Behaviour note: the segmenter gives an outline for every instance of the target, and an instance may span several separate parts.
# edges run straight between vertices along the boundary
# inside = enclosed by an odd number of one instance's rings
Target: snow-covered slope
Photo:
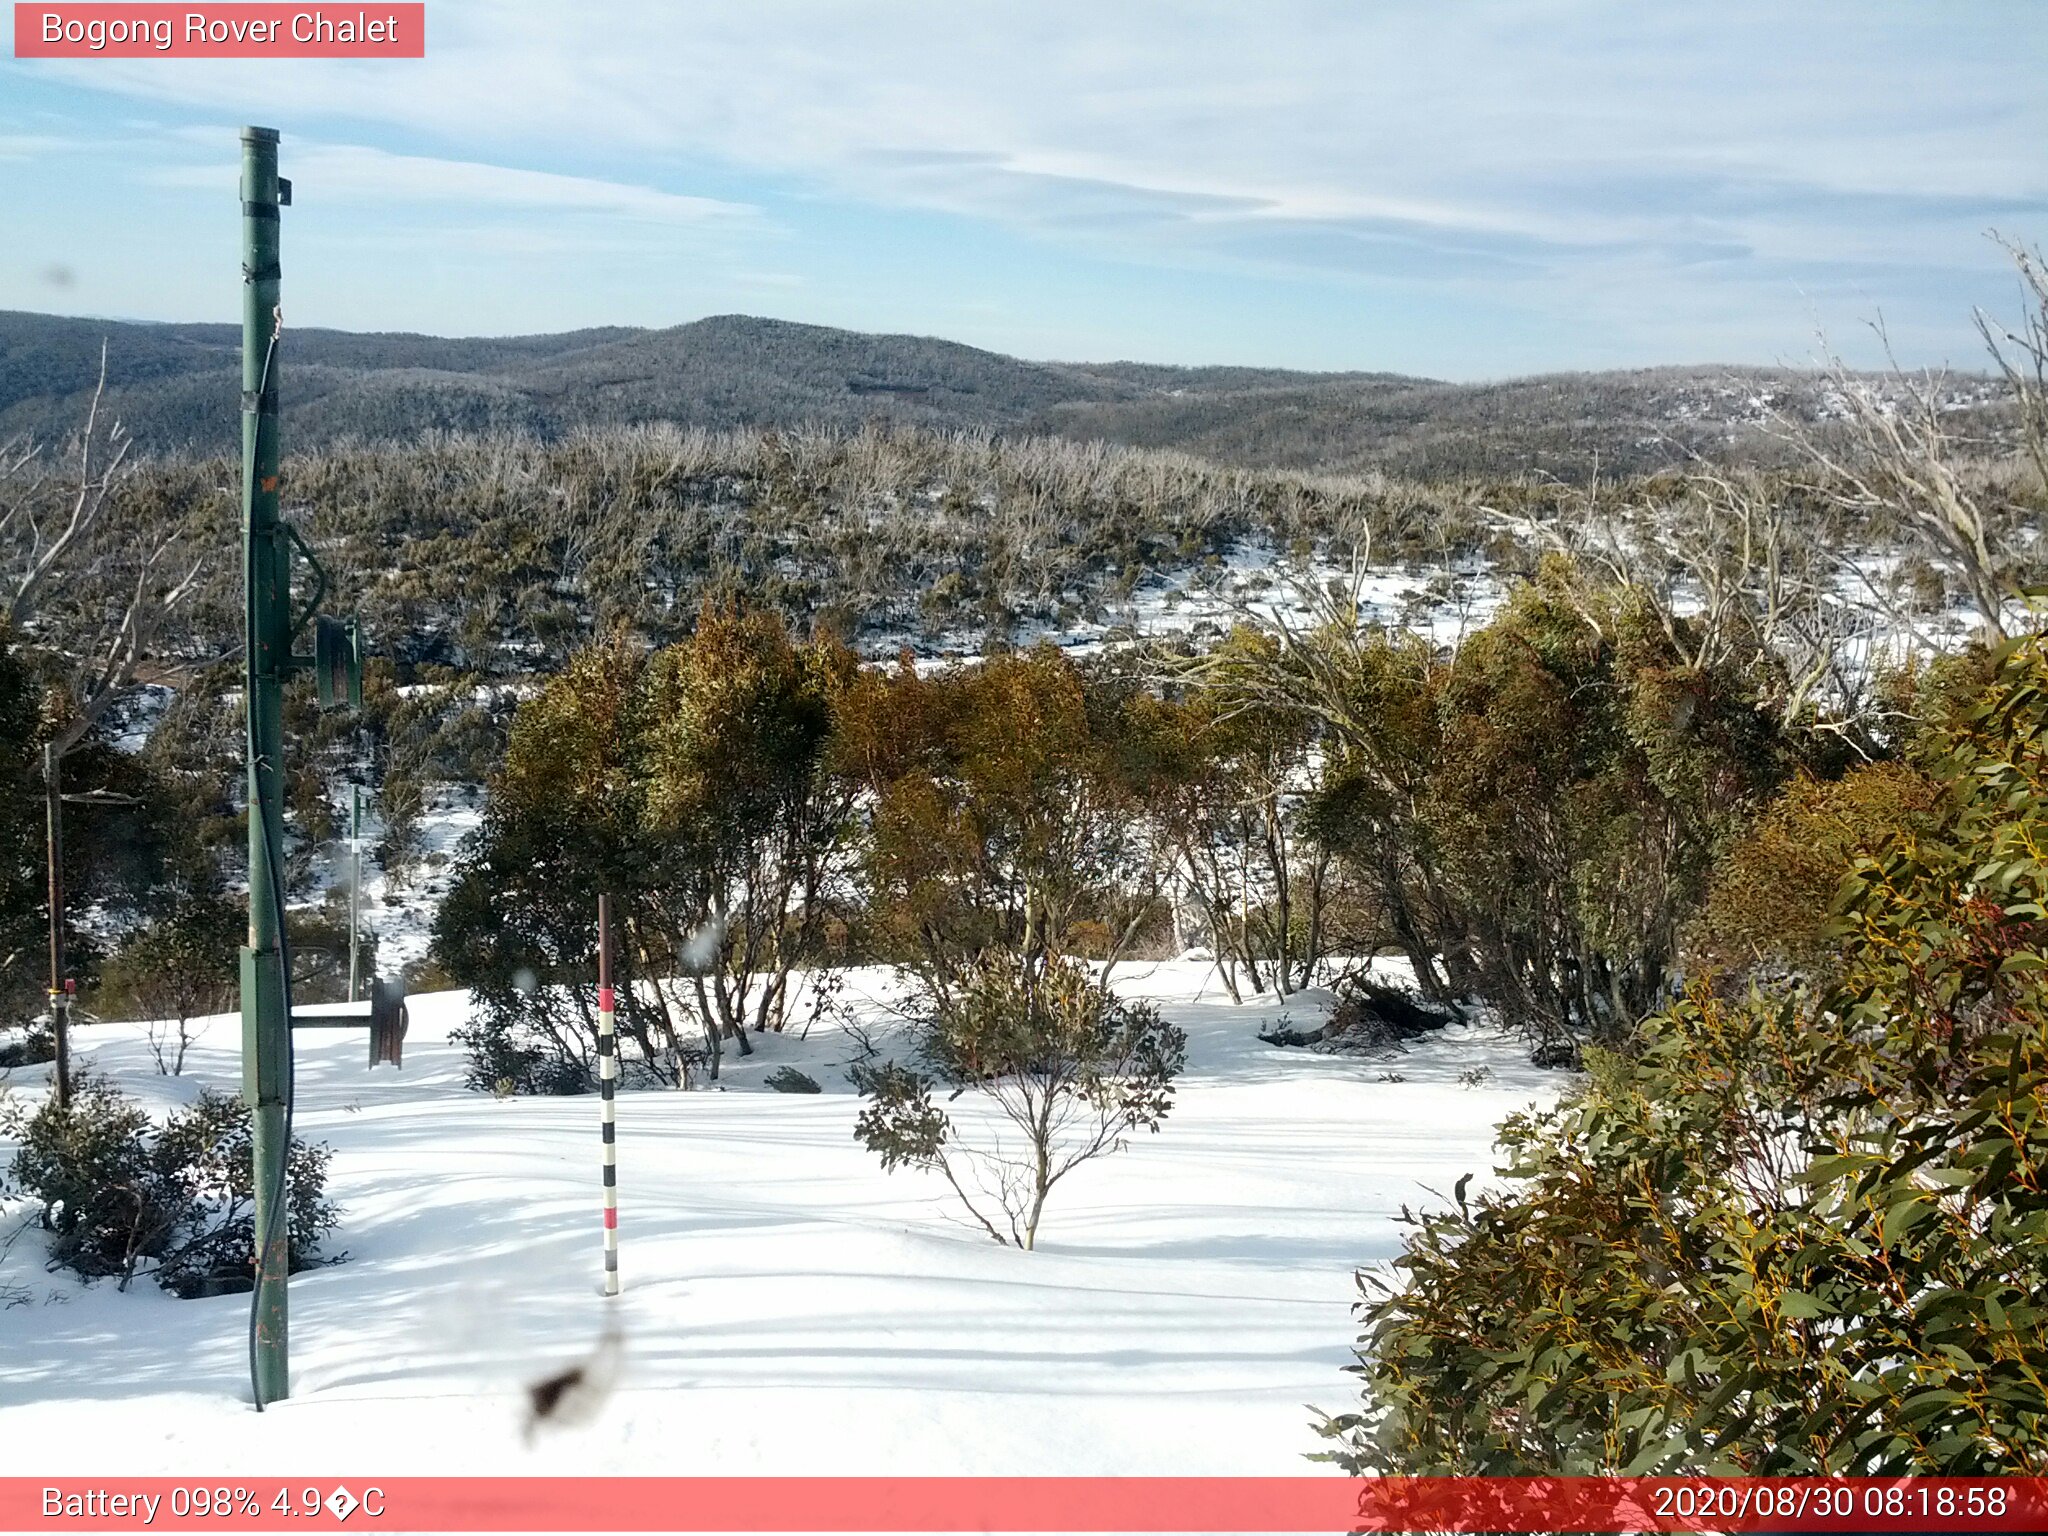
[[[1441,1198],[1464,1172],[1487,1173],[1496,1121],[1564,1084],[1479,1027],[1457,1027],[1395,1058],[1367,1061],[1270,1048],[1254,1036],[1281,1008],[1230,1005],[1192,960],[1121,970],[1118,989],[1155,998],[1190,1033],[1189,1066],[1165,1130],[1075,1174],[1050,1201],[1036,1253],[1001,1248],[962,1225],[936,1177],[884,1171],[851,1135],[858,1104],[841,1072],[853,1045],[837,1028],[760,1040],[755,1057],[729,1065],[725,1090],[626,1093],[619,1106],[623,1296],[601,1296],[596,1098],[497,1100],[462,1089],[462,1055],[446,1038],[465,1010],[460,993],[414,999],[403,1071],[368,1071],[357,1034],[300,1034],[298,1131],[329,1146],[346,1262],[292,1281],[293,1397],[259,1417],[247,1406],[245,1296],[180,1302],[142,1280],[128,1294],[44,1272],[41,1238],[18,1199],[5,1207],[0,1282],[27,1289],[26,1302],[0,1312],[0,1444],[39,1475],[229,1471],[298,1473],[1282,1473],[1309,1471],[1309,1407],[1345,1407],[1354,1269],[1397,1251],[1399,1207]],[[236,1021],[211,1023],[181,1079],[154,1075],[139,1025],[84,1030],[90,1063],[159,1106],[238,1079]],[[624,1365],[592,1424],[524,1436],[525,1385],[590,1352],[611,1315],[620,1322]],[[761,1077],[792,1062],[824,1084],[817,1096],[762,1091]],[[859,971],[846,991],[879,1024],[888,977]],[[1305,993],[1285,1006],[1299,1025],[1328,1002]],[[40,1069],[13,1073],[15,1095],[41,1094]],[[1458,1077],[1484,1064],[1491,1080],[1465,1087]]]

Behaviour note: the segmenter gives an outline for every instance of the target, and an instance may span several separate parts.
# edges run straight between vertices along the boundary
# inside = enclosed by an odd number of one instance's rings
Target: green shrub
[[[104,966],[94,1002],[107,1015],[149,1020],[149,1044],[159,1072],[180,1075],[192,1040],[191,1020],[196,1017],[228,1010],[234,1004],[237,975],[236,955],[242,928],[242,906],[219,892],[197,892],[177,895],[160,915],[128,937]]]
[[[763,1080],[764,1086],[772,1090],[783,1093],[816,1094],[822,1091],[820,1086],[813,1078],[793,1067],[785,1065],[766,1075]]]
[[[1880,853],[1891,839],[1918,831],[1937,813],[1943,789],[1928,776],[1906,763],[1880,762],[1861,766],[1832,782],[1803,775],[1793,780],[1757,821],[1736,840],[1715,872],[1706,906],[1689,935],[1690,958],[1700,965],[1739,974],[1788,966],[1809,971],[1829,960],[1836,948],[1829,933],[1829,908],[1839,886],[1860,859]]]
[[[11,1033],[4,1039],[0,1039],[0,1070],[45,1063],[53,1060],[55,1055],[55,1036],[46,1025],[31,1023],[18,1033]]]
[[[472,1089],[492,1092],[500,1098],[518,1095],[579,1095],[590,1091],[596,1073],[588,1057],[576,1054],[571,1044],[579,1019],[572,1016],[570,1003],[553,995],[533,996],[539,989],[525,991],[509,990],[503,1007],[484,1002],[474,1008],[467,1022],[450,1031],[450,1040],[467,1050],[466,1084]],[[542,1043],[536,1043],[532,1022],[541,1017],[554,1027]]]
[[[471,1082],[486,1087],[509,1078],[518,1092],[577,1091],[596,1082],[595,908],[600,891],[613,897],[619,935],[616,1024],[622,1072],[684,1087],[701,1059],[715,1081],[727,1044],[744,1057],[754,1051],[749,1034],[784,1029],[793,967],[817,952],[840,868],[850,857],[851,788],[830,771],[826,750],[835,704],[855,661],[829,644],[795,642],[777,615],[707,605],[691,638],[648,655],[626,630],[608,632],[517,710],[503,767],[492,779],[481,829],[465,844],[450,892],[437,914],[431,959],[473,995],[473,1021],[457,1038],[471,1050]],[[702,1029],[702,1054],[683,1037]]]
[[[859,1068],[855,1078],[866,1100],[854,1134],[890,1170],[903,1165],[941,1173],[979,1227],[997,1242],[1032,1249],[1048,1194],[1067,1174],[1086,1161],[1121,1149],[1132,1129],[1158,1130],[1172,1107],[1172,1084],[1184,1062],[1185,1034],[1149,1005],[1119,1001],[1077,964],[1054,956],[1033,967],[1002,956],[984,960],[950,992],[928,992],[912,1014],[917,1052],[931,1075],[895,1062]],[[948,1102],[973,1089],[1006,1124],[1002,1132],[957,1123],[931,1097],[939,1082],[955,1089]]]
[[[2038,638],[2002,652],[1993,686],[1953,722],[1926,771],[1951,792],[1926,825],[1855,867],[1830,934],[1844,956],[1830,984],[1732,1000],[1703,989],[1646,1023],[1634,1055],[1588,1051],[1589,1086],[1561,1108],[1508,1121],[1503,1189],[1415,1218],[1397,1280],[1371,1283],[1358,1371],[1366,1383],[1362,1410],[1324,1421],[1334,1459],[1355,1472],[1447,1473],[2041,1474],[2048,1462],[2048,921],[2048,644]]]
[[[11,1105],[5,1129],[21,1142],[10,1170],[13,1183],[38,1202],[40,1223],[50,1235],[51,1262],[89,1280],[117,1276],[123,1290],[138,1273],[153,1273],[164,1288],[189,1295],[221,1273],[251,1274],[254,1245],[254,1185],[249,1111],[239,1098],[209,1090],[156,1126],[145,1109],[102,1079],[82,1071],[76,1078],[68,1107],[47,1099],[35,1112]],[[292,1270],[314,1264],[320,1243],[338,1222],[335,1209],[324,1193],[329,1151],[294,1138],[288,1160],[287,1226]]]

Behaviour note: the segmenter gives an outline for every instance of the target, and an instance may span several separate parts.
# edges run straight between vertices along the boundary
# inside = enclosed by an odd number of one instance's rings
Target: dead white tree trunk
[[[71,750],[114,704],[134,690],[140,669],[151,657],[165,620],[199,585],[204,561],[185,562],[179,533],[111,525],[108,515],[127,472],[131,439],[117,420],[103,425],[107,363],[104,343],[99,373],[75,457],[58,491],[38,445],[24,439],[0,451],[0,593],[5,595],[9,627],[18,635],[35,628],[67,699],[52,744],[59,757]]]

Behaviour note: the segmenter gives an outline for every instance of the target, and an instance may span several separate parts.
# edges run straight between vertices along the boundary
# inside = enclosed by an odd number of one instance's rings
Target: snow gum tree
[[[1162,846],[1177,905],[1189,908],[1218,957],[1218,973],[1234,1000],[1271,989],[1283,997],[1307,983],[1323,952],[1331,869],[1331,849],[1305,834],[1303,812],[1317,731],[1311,720],[1238,683],[1270,666],[1279,648],[1271,637],[1242,625],[1209,655],[1202,686],[1132,696],[1124,713],[1124,752]]]
[[[434,958],[451,977],[472,990],[473,1014],[466,1035],[474,1086],[527,1092],[577,1092],[596,1082],[595,916],[598,893],[637,890],[643,863],[637,847],[638,797],[628,769],[631,694],[641,663],[629,638],[614,633],[573,656],[565,668],[517,712],[482,827],[462,852],[460,868],[434,925]],[[647,1065],[661,1061],[674,1042],[657,1039],[631,984],[621,987],[620,1027]],[[620,958],[621,980],[630,983],[639,970],[637,950],[629,945]]]
[[[1898,797],[1899,825],[1873,850],[1840,845],[1848,867],[1828,931],[1833,957],[1809,976],[1730,997],[1704,985],[1647,1022],[1630,1053],[1589,1052],[1590,1083],[1557,1109],[1508,1122],[1503,1188],[1415,1219],[1395,1280],[1365,1282],[1361,1409],[1325,1422],[1336,1459],[1355,1472],[1427,1474],[2043,1474],[2048,1464],[2048,959],[2048,643],[2038,637],[2001,648],[1989,686],[1931,726],[1910,762],[1940,798]]]
[[[1636,591],[1594,580],[1564,557],[1551,556],[1491,623],[1445,654],[1412,637],[1375,630],[1340,610],[1312,629],[1283,631],[1264,652],[1247,652],[1227,674],[1205,661],[1202,676],[1317,723],[1327,760],[1305,822],[1368,891],[1426,994],[1439,1003],[1476,995],[1556,1059],[1571,1060],[1581,1041],[1616,1042],[1657,1002],[1678,964],[1682,928],[1703,899],[1714,860],[1792,765],[1794,752],[1743,664],[1699,665]]]
[[[778,617],[707,607],[692,637],[649,657],[623,633],[588,648],[518,712],[484,822],[436,924],[436,958],[476,994],[477,1015],[468,1035],[478,1085],[528,1091],[574,1091],[595,1082],[595,898],[609,892],[620,929],[620,1027],[649,1071],[679,1083],[697,1057],[709,1059],[713,1077],[726,1044],[748,1052],[747,1031],[781,1028],[788,1007],[790,971],[816,949],[845,844],[847,800],[826,759],[836,698],[853,671],[850,656],[833,642],[793,643]]]
[[[910,966],[939,993],[949,995],[988,957],[1005,954],[1030,973],[1055,954],[1080,952],[1083,924],[1098,924],[1101,957],[1114,964],[1152,909],[1158,880],[1134,821],[1138,806],[1115,750],[1116,727],[1078,666],[1049,645],[923,678],[909,668],[861,673],[847,700],[837,752],[841,769],[862,787],[869,817],[864,886],[879,948]]]
[[[850,790],[827,761],[835,706],[856,671],[852,653],[831,640],[796,646],[774,615],[708,611],[691,639],[655,654],[642,681],[633,767],[644,792],[641,818],[652,866],[634,919],[676,941],[715,1069],[722,1040],[748,1051],[746,1031],[783,1027],[793,965],[817,951],[849,840]],[[669,1008],[669,988],[656,988],[657,1004]]]
[[[1681,927],[1703,898],[1714,858],[1786,772],[1786,753],[1769,716],[1755,707],[1755,691],[1738,669],[1689,666],[1629,589],[1595,587],[1555,561],[1512,598],[1500,618],[1461,647],[1436,689],[1440,752],[1421,807],[1461,913],[1472,972],[1484,995],[1531,1036],[1556,1049],[1581,1039],[1616,1042],[1655,1004],[1679,960]]]

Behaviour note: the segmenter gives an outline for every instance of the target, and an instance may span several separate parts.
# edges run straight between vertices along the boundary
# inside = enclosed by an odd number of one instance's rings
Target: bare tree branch
[[[34,610],[40,592],[70,554],[93,532],[119,479],[132,441],[117,420],[108,430],[104,450],[97,465],[94,451],[99,438],[98,425],[105,391],[107,364],[106,345],[103,341],[99,372],[80,442],[74,494],[65,527],[52,538],[44,539],[40,528],[30,522],[30,539],[23,567],[14,577],[9,612],[10,623],[18,628]],[[9,508],[10,522],[17,509]]]
[[[110,514],[127,475],[132,440],[119,422],[106,420],[107,349],[103,343],[99,371],[75,457],[60,493],[36,444],[21,438],[0,450],[0,591],[7,603],[7,624],[17,632],[33,631],[46,668],[66,702],[52,742],[60,756],[77,745],[112,706],[131,693],[158,643],[167,617],[199,591],[206,560],[189,557],[185,536],[124,525]]]

